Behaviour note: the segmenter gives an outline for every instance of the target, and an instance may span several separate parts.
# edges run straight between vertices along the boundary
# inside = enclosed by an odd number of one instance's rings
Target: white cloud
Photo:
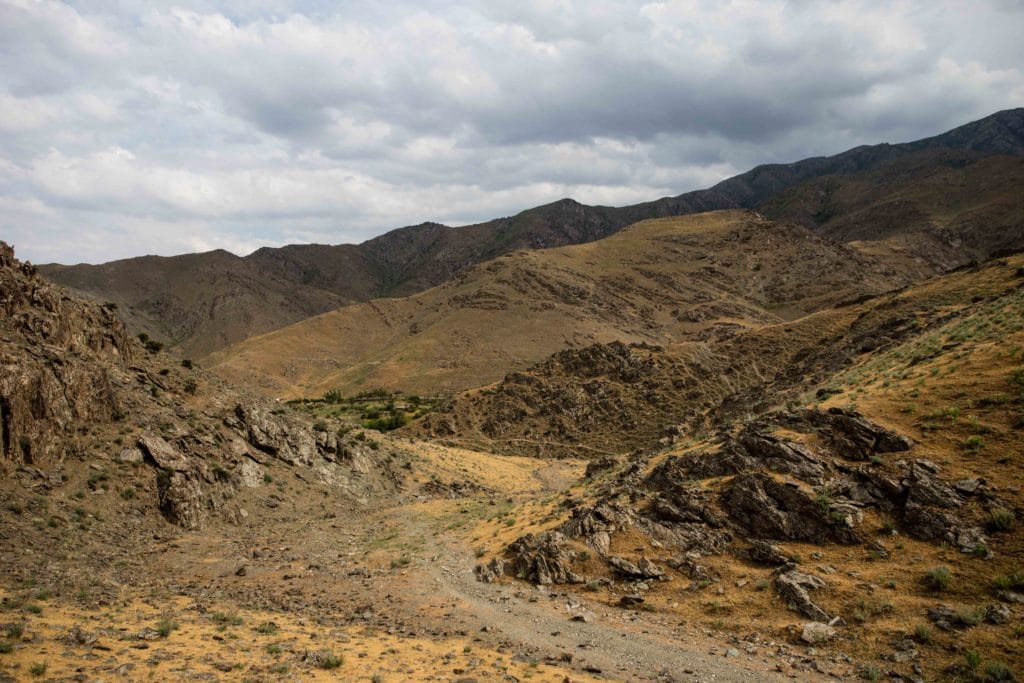
[[[461,223],[483,220],[569,195],[587,203],[626,204],[703,187],[756,164],[840,151],[856,144],[919,138],[1024,100],[1024,7],[998,0],[966,6],[914,1],[833,3],[672,0],[639,4],[622,0],[527,0],[517,3],[395,3],[334,5],[315,1],[182,0],[174,7],[114,0],[77,4],[0,0],[0,202],[0,232],[32,260],[98,261],[138,254],[226,248],[239,253],[292,240],[358,241],[391,228],[427,220]]]

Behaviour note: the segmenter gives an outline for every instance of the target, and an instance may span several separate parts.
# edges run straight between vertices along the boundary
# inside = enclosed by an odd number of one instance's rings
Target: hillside
[[[937,222],[940,227],[965,221],[976,227],[992,219],[1016,232],[1000,244],[977,243],[969,255],[959,255],[956,234],[911,240],[911,258],[928,258],[933,249],[942,253],[942,264],[956,264],[1020,244],[1019,193],[985,193],[985,201],[973,199],[972,191],[992,169],[972,166],[989,157],[1018,157],[1024,154],[1024,108],[1004,111],[933,137],[909,143],[861,146],[830,157],[818,157],[787,164],[765,164],[706,189],[622,208],[586,206],[568,199],[476,225],[455,228],[429,223],[398,229],[358,245],[302,245],[261,249],[242,259],[218,251],[170,258],[143,257],[99,265],[41,266],[45,276],[103,302],[116,302],[133,331],[144,331],[195,357],[344,304],[377,298],[406,296],[440,284],[470,266],[519,249],[547,248],[596,241],[640,220],[730,208],[760,208],[773,219],[794,220],[844,240],[867,209],[892,203],[894,178],[909,192],[916,182],[935,183],[935,173],[953,169],[974,179],[971,188],[958,182],[946,184],[951,212],[932,217],[928,201],[911,199],[901,205],[902,215],[914,214],[910,223],[889,219],[891,236]],[[857,176],[854,189],[838,192],[830,188],[850,174]],[[920,169],[900,177],[900,164],[909,157]],[[1020,183],[1019,166],[999,171],[1010,173],[1009,187]],[[790,189],[794,196],[777,198]]]
[[[542,661],[546,676],[595,683],[604,669],[633,679],[668,663],[688,666],[718,680],[763,680],[768,664],[721,663],[703,653],[714,641],[697,633],[667,648],[654,635],[623,639],[617,625],[569,625],[555,604],[518,605],[473,581],[469,538],[483,518],[554,490],[582,473],[581,463],[541,465],[532,460],[450,450],[388,437],[331,419],[313,421],[302,412],[248,395],[128,334],[110,308],[81,300],[39,278],[33,266],[17,261],[10,247],[0,242],[0,618],[0,680],[85,680],[436,680],[439,671],[511,680],[531,679]],[[569,645],[549,633],[602,642],[600,650],[567,657]],[[500,618],[491,605],[503,601]]]
[[[580,613],[650,614],[667,623],[701,624],[710,631],[734,635],[737,646],[753,653],[777,643],[802,643],[811,665],[799,655],[785,658],[777,669],[802,680],[817,672],[842,680],[1013,681],[1024,663],[1021,633],[1024,468],[1019,457],[1024,432],[1024,256],[1017,255],[928,281],[907,290],[746,333],[700,349],[605,345],[565,352],[485,390],[468,393],[420,425],[453,446],[592,459],[584,475],[564,496],[511,510],[516,528],[506,534],[499,524],[483,528],[478,577],[499,584],[525,582],[582,593]]]
[[[447,409],[428,416],[410,430],[465,446],[506,453],[586,457],[636,448],[651,448],[682,434],[704,433],[726,422],[799,400],[840,371],[862,361],[865,355],[908,343],[950,321],[974,315],[980,302],[999,301],[1011,308],[1022,286],[1024,258],[1017,256],[1004,261],[996,260],[979,269],[967,269],[859,303],[825,309],[794,320],[748,329],[726,338],[656,347],[615,343],[563,351],[522,372],[513,372],[494,385],[462,393]]]
[[[641,222],[600,241],[555,249],[519,251],[466,270],[447,283],[409,298],[378,300],[342,308],[247,341],[212,355],[206,362],[215,373],[281,397],[318,396],[336,388],[345,394],[376,387],[422,393],[449,392],[487,384],[560,350],[616,340],[662,344],[681,340],[727,337],[744,328],[769,324],[906,284],[912,278],[843,245],[822,239],[802,227],[773,223],[752,212],[733,210]]]

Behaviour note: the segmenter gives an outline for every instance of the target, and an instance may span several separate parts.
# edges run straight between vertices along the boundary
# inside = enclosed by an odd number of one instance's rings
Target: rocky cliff
[[[26,477],[31,486],[58,487],[88,471],[87,487],[98,494],[116,488],[148,496],[149,509],[158,511],[171,523],[195,530],[214,515],[235,519],[240,509],[231,502],[241,490],[267,487],[272,479],[267,472],[272,465],[302,470],[304,478],[335,489],[338,494],[361,500],[375,491],[392,491],[400,484],[402,457],[359,434],[330,429],[274,402],[251,397],[192,366],[164,354],[153,340],[130,338],[112,307],[77,299],[39,277],[34,266],[16,260],[11,246],[0,242],[0,423],[2,427],[1,474],[8,477]]]

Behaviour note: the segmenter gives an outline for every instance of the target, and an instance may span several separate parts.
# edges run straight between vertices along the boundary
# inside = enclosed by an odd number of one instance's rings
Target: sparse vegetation
[[[924,581],[927,587],[934,591],[944,591],[948,589],[952,581],[952,575],[948,567],[939,567],[931,569],[925,576]]]

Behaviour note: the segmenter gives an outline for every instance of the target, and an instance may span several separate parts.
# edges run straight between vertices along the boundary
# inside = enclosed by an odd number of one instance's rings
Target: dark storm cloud
[[[0,0],[0,232],[33,260],[96,261],[148,252],[167,253],[222,247],[242,253],[266,243],[359,241],[387,229],[421,221],[474,222],[567,196],[591,203],[628,204],[706,186],[756,164],[833,153],[857,144],[919,138],[1024,101],[1022,3],[751,2],[542,0],[507,3],[407,3],[184,0],[175,6],[105,1],[70,3]]]

